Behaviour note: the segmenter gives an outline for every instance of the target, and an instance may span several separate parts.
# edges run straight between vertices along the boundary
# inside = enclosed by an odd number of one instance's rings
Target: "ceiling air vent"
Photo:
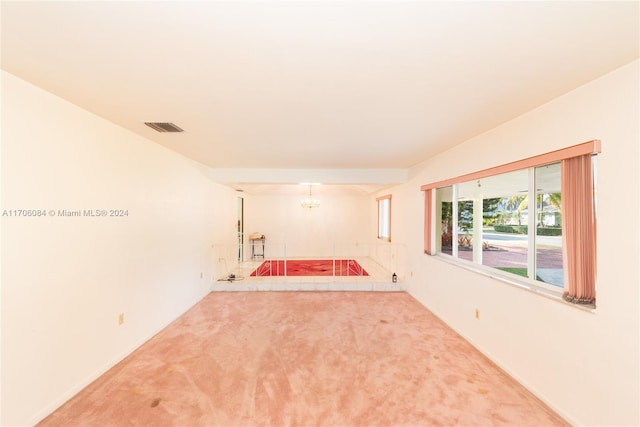
[[[184,130],[172,123],[166,122],[145,122],[146,125],[159,132],[184,132],[182,131]]]

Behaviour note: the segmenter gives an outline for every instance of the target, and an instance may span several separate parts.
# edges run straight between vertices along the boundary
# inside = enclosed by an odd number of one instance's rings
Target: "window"
[[[421,187],[425,192],[425,253],[440,254],[457,262],[479,265],[482,270],[498,271],[500,275],[563,295],[565,300],[575,303],[593,305],[595,301],[595,219],[593,154],[600,152],[598,140],[491,169]]]
[[[389,242],[391,241],[391,235],[390,231],[391,227],[391,195],[388,195],[377,198],[378,210],[378,239],[380,239]]]

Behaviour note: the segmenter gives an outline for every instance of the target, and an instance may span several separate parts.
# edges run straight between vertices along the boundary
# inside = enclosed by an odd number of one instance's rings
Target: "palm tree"
[[[512,212],[516,210],[518,217],[518,225],[521,225],[521,215],[523,211],[527,208],[528,204],[528,199],[526,195],[515,195],[504,199],[504,205],[505,209]]]
[[[561,193],[550,193],[548,194],[536,194],[536,203],[540,208],[538,215],[540,225],[542,221],[542,211],[543,203],[555,207],[561,213]],[[518,212],[518,222],[520,226],[520,215],[523,210],[528,208],[528,200],[525,196],[524,199],[520,202],[515,210]],[[517,198],[522,196],[514,196],[512,198]]]
[[[552,194],[548,194],[548,198],[546,200],[547,203],[552,206],[561,211],[561,193],[550,193]]]

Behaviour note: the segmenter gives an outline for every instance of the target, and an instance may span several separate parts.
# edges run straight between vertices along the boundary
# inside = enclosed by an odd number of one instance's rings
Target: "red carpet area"
[[[356,260],[286,260],[286,275],[285,272],[285,260],[268,260],[263,262],[257,269],[252,272],[250,276],[334,276],[370,276]]]

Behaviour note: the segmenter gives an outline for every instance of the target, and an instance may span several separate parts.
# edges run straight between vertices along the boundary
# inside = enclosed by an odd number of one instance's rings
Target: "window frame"
[[[549,294],[557,298],[562,296],[562,288],[552,285],[545,284],[535,280],[535,272],[533,278],[521,277],[501,271],[496,268],[486,266],[459,258],[452,255],[443,254],[437,250],[436,238],[440,237],[438,224],[435,224],[437,218],[435,201],[437,189],[452,186],[453,190],[459,184],[521,170],[533,171],[537,167],[559,162],[576,157],[601,153],[601,143],[598,139],[587,142],[551,152],[468,174],[453,178],[435,182],[421,186],[425,196],[424,253],[430,255],[435,255],[444,260],[464,268],[480,272],[495,278],[545,294]],[[530,239],[529,244],[535,253],[535,239]],[[530,183],[528,192],[533,188],[535,195],[535,187]],[[457,205],[457,195],[454,195],[454,205]],[[529,229],[530,233],[535,233],[535,229]],[[458,214],[454,214],[454,222]],[[563,261],[563,265],[567,263]]]
[[[391,242],[391,213],[392,195],[388,194],[388,195],[381,196],[376,198],[377,208],[377,239],[382,240],[387,242]],[[386,218],[383,218],[383,210],[384,206],[387,206],[387,211]],[[386,228],[388,236],[384,234]],[[387,224],[382,224],[383,220]]]

